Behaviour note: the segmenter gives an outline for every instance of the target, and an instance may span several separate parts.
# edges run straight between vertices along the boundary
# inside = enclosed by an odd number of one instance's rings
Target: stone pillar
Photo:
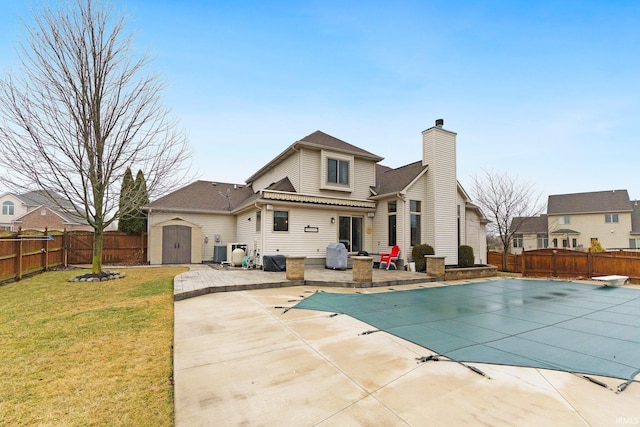
[[[350,259],[352,259],[353,276],[353,280],[358,283],[371,282],[373,281],[373,258],[370,256],[354,256]]]
[[[304,274],[305,268],[304,264],[305,256],[286,256],[286,280],[304,280]]]
[[[445,257],[438,256],[432,255],[425,255],[426,267],[426,274],[433,277],[437,280],[444,280],[445,276],[445,262],[444,264]]]

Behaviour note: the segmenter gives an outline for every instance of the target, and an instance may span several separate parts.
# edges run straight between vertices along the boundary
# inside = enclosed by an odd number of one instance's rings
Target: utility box
[[[343,243],[330,243],[326,249],[326,260],[325,267],[331,269],[347,270],[347,257],[348,253],[346,248]]]

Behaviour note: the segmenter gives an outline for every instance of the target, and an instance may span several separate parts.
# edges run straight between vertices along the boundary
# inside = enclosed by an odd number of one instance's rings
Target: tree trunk
[[[503,249],[502,264],[502,271],[509,271],[508,264],[508,247],[507,247]]]
[[[95,228],[94,231],[93,249],[92,262],[92,274],[98,274],[102,272],[102,262],[103,244],[104,230]]]

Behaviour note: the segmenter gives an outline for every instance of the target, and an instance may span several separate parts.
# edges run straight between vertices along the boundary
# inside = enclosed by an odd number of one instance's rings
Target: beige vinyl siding
[[[350,196],[359,199],[367,199],[370,195],[370,187],[375,185],[375,163],[372,161],[363,159],[355,158],[355,164],[353,174],[354,188]]]
[[[321,193],[319,189],[321,181],[321,159],[320,151],[307,149],[300,149],[300,162],[301,168],[300,179],[300,192],[304,194],[320,195]]]
[[[423,133],[423,163],[430,165],[427,174],[427,193],[429,199],[434,198],[429,210],[429,230],[433,235],[433,245],[436,255],[445,257],[445,264],[457,264],[457,217],[456,208],[457,188],[455,142],[455,134],[438,128],[431,128]]]
[[[368,251],[371,255],[378,255],[382,253],[388,253],[390,248],[388,244],[389,235],[388,230],[388,204],[389,200],[383,201],[379,201],[376,213],[372,221],[371,247]],[[390,200],[396,200],[395,198]],[[373,257],[377,261],[377,258]]]
[[[486,255],[487,251],[486,234],[485,226],[481,223],[481,219],[475,210],[470,210],[465,213],[464,230],[465,228],[465,244],[472,247],[474,252],[474,262],[477,264],[482,264],[486,263]]]
[[[262,232],[257,232],[256,229],[257,214],[258,210],[251,210],[237,216],[237,243],[242,243],[247,245],[247,255],[254,255],[254,250],[256,250],[255,255],[260,255],[262,244],[261,238]],[[264,222],[261,226],[261,231],[264,227]],[[261,265],[261,260],[257,263]]]
[[[326,248],[329,243],[337,242],[338,228],[337,214],[331,210],[282,206],[274,205],[274,209],[265,212],[263,255],[305,256],[311,258],[324,258],[326,254]],[[288,211],[288,231],[273,231],[273,217],[274,211]],[[303,231],[307,226],[319,228],[317,233]],[[336,222],[331,224],[331,217],[336,218]]]
[[[314,151],[308,150],[301,150],[301,162],[302,166],[301,177],[301,192],[306,194],[319,195],[330,197],[365,199],[370,196],[370,187],[375,185],[375,162],[340,153],[335,153],[328,150],[320,151]],[[326,162],[328,158],[332,158],[349,161],[350,165],[349,178],[349,186],[342,188],[327,183],[327,169]]]
[[[178,217],[183,220],[202,226],[201,256],[203,261],[212,261],[214,253],[214,246],[219,245],[226,246],[227,244],[236,242],[236,217],[224,214],[219,215],[209,214],[181,213],[152,212],[149,218],[149,227]],[[215,242],[215,234],[220,235],[220,242]],[[161,246],[163,242],[151,242],[151,244],[156,244]],[[208,237],[208,243],[204,243],[204,237]]]
[[[628,248],[631,228],[631,214],[628,212],[618,214],[619,223],[605,223],[605,213],[583,214],[569,214],[570,220],[570,224],[558,224],[559,215],[548,215],[549,233],[549,245],[552,246],[552,242],[554,238],[558,238],[558,247],[562,248],[562,240],[567,237],[564,235],[552,234],[554,230],[565,229],[570,229],[578,232],[581,234],[568,236],[569,240],[576,238],[578,246],[581,246],[586,251],[590,246],[591,238],[597,238],[600,243],[605,249],[624,248]]]
[[[538,242],[537,233],[518,233],[523,235],[523,247],[519,247],[517,248],[513,247],[513,242],[511,242],[510,249],[510,253],[517,254],[522,253],[523,249],[526,251],[538,249]]]
[[[286,177],[288,177],[295,189],[299,191],[300,186],[299,173],[299,153],[296,152],[290,155],[276,166],[267,171],[253,182],[253,188],[256,192],[263,189],[276,182]]]
[[[338,216],[358,216],[363,218],[363,248],[368,251],[372,248],[371,241],[373,222],[364,212],[337,211],[330,208],[308,207],[304,208],[282,205],[274,205],[273,210],[264,211],[263,216],[265,220],[263,225],[264,235],[261,254],[266,255],[302,256],[312,259],[324,259],[326,255],[326,249],[329,244],[338,242]],[[273,231],[273,215],[274,211],[288,211],[288,231]],[[318,232],[305,232],[306,226],[318,228]],[[332,217],[336,219],[335,223],[331,223]],[[368,228],[370,232],[366,233]]]

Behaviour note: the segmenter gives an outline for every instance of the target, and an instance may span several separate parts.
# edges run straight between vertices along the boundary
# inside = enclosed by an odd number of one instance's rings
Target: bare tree
[[[514,237],[526,223],[526,219],[538,216],[542,210],[539,202],[540,194],[536,194],[533,183],[519,183],[516,179],[512,178],[505,173],[501,174],[491,171],[483,170],[483,174],[480,178],[476,175],[473,179],[472,191],[474,202],[478,204],[491,222],[488,227],[488,231],[498,237],[503,255],[503,270],[508,270],[508,253]]]
[[[119,206],[119,193],[123,175],[128,167],[143,170],[149,194],[158,196],[184,180],[184,161],[190,156],[186,138],[160,101],[160,93],[163,88],[158,76],[144,71],[150,63],[146,55],[134,56],[131,33],[125,32],[125,15],[116,13],[112,5],[96,0],[74,0],[56,9],[45,6],[27,29],[25,40],[19,46],[21,65],[20,73],[10,73],[0,83],[0,163],[8,171],[7,184],[13,190],[41,189],[50,194],[57,193],[73,204],[77,215],[87,220],[94,230],[93,274],[102,272],[102,247],[104,229],[121,216],[128,214],[129,206]]]

